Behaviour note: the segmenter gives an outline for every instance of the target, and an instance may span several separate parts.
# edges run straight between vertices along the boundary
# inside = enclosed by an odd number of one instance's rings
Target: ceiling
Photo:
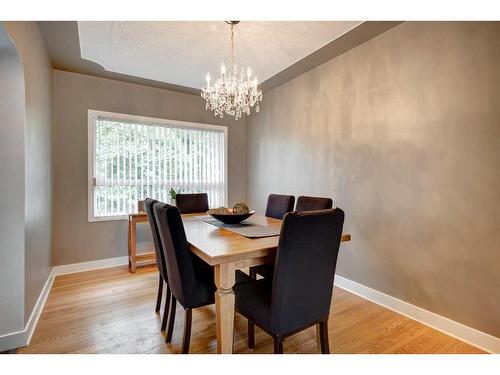
[[[230,26],[223,21],[209,22],[125,22],[100,22],[78,22],[78,29],[81,57],[101,65],[105,70],[193,88],[200,88],[204,84],[207,72],[211,72],[211,77],[219,76],[219,71],[222,61],[230,61]],[[261,83],[360,24],[360,22],[262,22],[246,22],[242,21],[234,27],[235,41],[235,58],[237,63],[250,67]]]
[[[39,21],[38,25],[53,66],[56,69],[146,85],[198,95],[205,82],[207,71],[214,78],[218,77],[221,62],[228,61],[230,54],[230,26],[221,21],[114,22],[110,21],[88,22],[66,21]],[[250,67],[258,78],[262,89],[266,91],[278,86],[384,32],[401,22],[298,21],[288,22],[241,21],[235,28],[235,55],[237,63]]]

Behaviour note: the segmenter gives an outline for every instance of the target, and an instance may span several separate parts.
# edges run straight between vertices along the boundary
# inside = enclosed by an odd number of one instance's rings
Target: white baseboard
[[[13,332],[1,335],[0,336],[0,352],[11,350],[20,347],[26,346],[27,337],[26,330],[21,331]]]
[[[37,324],[46,302],[52,286],[55,277],[52,270],[48,278],[45,283],[34,307],[27,323],[25,329],[27,336],[26,341],[26,345],[29,345],[30,342]]]
[[[85,262],[56,266],[53,267],[53,275],[56,276],[75,273],[93,270],[105,268],[115,267],[124,265],[128,265],[128,256],[124,256],[120,257],[117,257]]]
[[[453,337],[470,344],[490,353],[500,353],[500,338],[485,333],[429,311],[373,289],[338,275],[335,275],[335,285],[350,292],[396,312],[433,328]]]
[[[0,351],[10,350],[12,349],[29,345],[30,342],[35,329],[46,302],[54,280],[53,272],[51,272],[48,277],[45,283],[27,322],[23,330],[21,331],[15,332],[0,336]]]

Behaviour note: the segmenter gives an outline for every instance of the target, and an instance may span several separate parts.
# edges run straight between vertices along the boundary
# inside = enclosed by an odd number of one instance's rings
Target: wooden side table
[[[138,212],[140,213],[129,214],[128,221],[128,245],[129,269],[131,273],[136,273],[136,267],[145,264],[150,264],[155,258],[154,252],[149,252],[142,254],[137,255],[136,243],[137,223],[143,223],[148,221],[147,213],[143,212]]]

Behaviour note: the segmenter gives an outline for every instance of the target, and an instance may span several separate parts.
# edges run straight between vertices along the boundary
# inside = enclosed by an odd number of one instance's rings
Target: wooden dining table
[[[233,339],[235,304],[235,296],[233,291],[236,270],[267,263],[273,262],[277,251],[279,236],[255,238],[248,238],[231,231],[224,229],[196,218],[196,216],[205,215],[205,213],[199,214],[186,214],[182,215],[186,236],[192,252],[214,267],[215,284],[217,288],[215,296],[217,349],[218,353],[232,354],[233,350]],[[281,227],[281,220],[270,218],[255,214],[252,218],[252,222],[262,225]],[[341,242],[350,241],[351,235],[343,232]]]

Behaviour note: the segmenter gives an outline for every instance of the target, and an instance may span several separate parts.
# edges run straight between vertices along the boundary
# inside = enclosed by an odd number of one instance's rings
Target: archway
[[[25,225],[24,221],[25,183],[25,86],[23,66],[20,56],[14,44],[0,21],[0,208],[2,212],[0,216],[0,285],[4,286],[0,290],[0,345],[0,351],[9,349],[26,344],[24,334],[19,334],[24,328],[24,271]]]

